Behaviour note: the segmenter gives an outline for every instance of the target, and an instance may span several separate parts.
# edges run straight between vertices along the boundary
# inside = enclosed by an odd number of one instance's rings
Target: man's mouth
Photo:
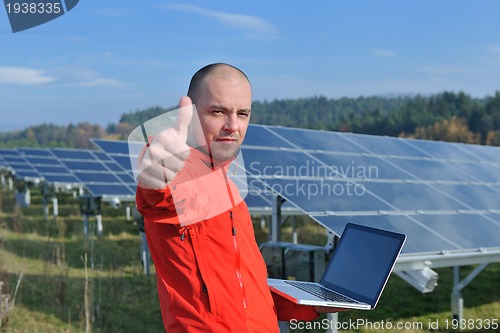
[[[229,137],[227,138],[217,138],[216,141],[219,142],[237,142],[237,140],[238,139]]]

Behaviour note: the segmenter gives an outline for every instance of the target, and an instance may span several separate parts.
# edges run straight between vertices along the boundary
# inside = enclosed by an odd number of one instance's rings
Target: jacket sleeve
[[[149,189],[137,186],[136,193],[136,205],[138,210],[144,218],[154,222],[159,222],[177,224],[176,211],[174,203],[168,187],[164,189]]]
[[[319,317],[319,313],[316,311],[314,306],[309,306],[296,304],[279,295],[275,293],[271,292],[274,302],[277,315],[279,321],[291,321],[292,319],[304,321],[310,321],[315,319]]]

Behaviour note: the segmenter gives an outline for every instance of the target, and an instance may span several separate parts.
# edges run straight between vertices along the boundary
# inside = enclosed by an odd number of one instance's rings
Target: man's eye
[[[240,113],[237,115],[241,118],[246,118],[250,115],[247,113]]]

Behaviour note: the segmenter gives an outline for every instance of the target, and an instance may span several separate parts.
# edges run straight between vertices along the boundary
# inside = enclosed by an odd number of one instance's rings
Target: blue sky
[[[317,95],[334,98],[406,93],[435,93],[445,91],[462,91],[475,97],[492,96],[500,87],[500,0],[454,0],[358,1],[354,0],[316,1],[218,1],[82,0],[72,11],[46,24],[15,34],[11,32],[6,12],[0,7],[0,131],[18,129],[42,123],[68,124],[86,121],[103,125],[118,121],[121,114],[157,105],[167,107],[174,106],[186,91],[190,77],[199,67],[212,62],[229,62],[243,69],[253,82],[254,100],[307,97]]]

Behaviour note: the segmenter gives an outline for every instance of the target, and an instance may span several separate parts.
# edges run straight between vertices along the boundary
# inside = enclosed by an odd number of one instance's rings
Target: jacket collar
[[[226,161],[222,161],[214,160],[211,155],[208,154],[199,147],[193,148],[192,146],[191,151],[192,157],[199,160],[203,162],[206,166],[212,170],[221,169],[222,169],[227,172],[227,168],[232,161],[236,156],[231,159]]]

